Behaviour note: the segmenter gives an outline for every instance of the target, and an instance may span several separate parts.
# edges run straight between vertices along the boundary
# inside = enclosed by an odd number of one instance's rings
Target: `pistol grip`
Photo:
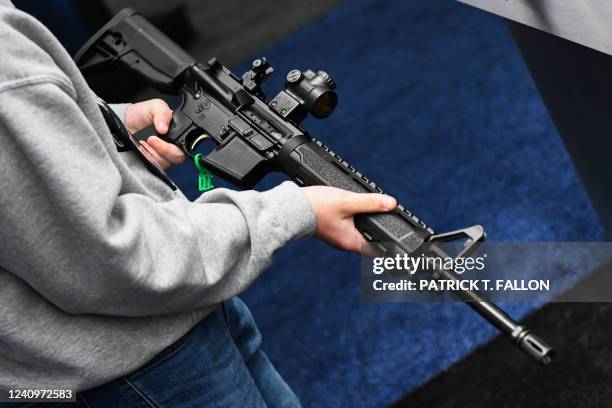
[[[201,129],[194,125],[192,120],[180,110],[176,110],[169,125],[168,133],[164,134],[159,134],[153,124],[135,133],[134,136],[137,140],[144,141],[151,136],[157,136],[167,142],[175,144],[179,147],[190,157],[194,157],[196,148],[206,137]]]

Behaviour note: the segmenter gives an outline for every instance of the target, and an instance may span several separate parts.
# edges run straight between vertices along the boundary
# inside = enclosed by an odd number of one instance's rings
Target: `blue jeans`
[[[142,407],[178,408],[205,407],[209,408],[226,407],[301,407],[298,399],[274,368],[261,349],[261,336],[249,310],[241,300],[235,298],[225,302],[196,326],[186,335],[136,372],[80,394],[78,403],[57,406],[77,406],[85,408]]]

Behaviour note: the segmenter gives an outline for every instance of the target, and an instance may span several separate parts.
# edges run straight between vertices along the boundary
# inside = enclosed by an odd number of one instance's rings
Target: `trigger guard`
[[[209,134],[203,133],[193,140],[194,141],[189,144],[189,149],[193,152],[195,152],[195,149],[204,141],[211,138]]]
[[[195,150],[200,144],[206,140],[212,137],[206,133],[200,133],[203,131],[200,129],[193,129],[190,133],[186,135],[183,141],[182,145],[183,149],[188,156],[193,158],[197,154]]]

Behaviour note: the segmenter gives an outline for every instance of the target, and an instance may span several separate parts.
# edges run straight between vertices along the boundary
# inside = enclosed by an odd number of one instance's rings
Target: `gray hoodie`
[[[314,232],[315,218],[310,204],[296,184],[286,182],[268,192],[213,190],[192,203],[151,174],[133,152],[118,152],[87,84],[65,50],[40,22],[13,7],[8,0],[0,0],[0,315],[0,391],[15,388],[68,388],[79,392],[135,370],[188,331],[218,304],[245,289],[271,261],[272,253],[292,239]]]

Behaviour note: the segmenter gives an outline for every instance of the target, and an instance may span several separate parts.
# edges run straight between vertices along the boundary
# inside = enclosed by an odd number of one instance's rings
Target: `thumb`
[[[396,200],[392,197],[384,194],[372,193],[350,193],[346,199],[346,204],[344,208],[346,215],[353,215],[362,213],[385,212],[393,210],[397,205]]]
[[[151,112],[153,119],[153,123],[157,132],[161,134],[167,134],[169,126],[172,116],[173,112],[166,103],[162,100],[155,100],[155,103],[151,107]]]

